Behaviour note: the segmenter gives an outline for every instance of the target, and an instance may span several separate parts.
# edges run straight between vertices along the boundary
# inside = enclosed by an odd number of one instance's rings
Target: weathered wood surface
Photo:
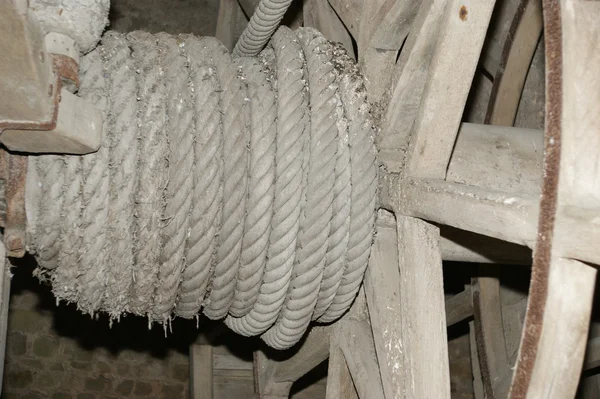
[[[494,80],[488,109],[486,117],[486,123],[496,125],[513,126],[528,70],[535,52],[543,27],[541,0],[520,0],[511,24],[504,41],[501,60],[494,73]]]
[[[467,319],[473,316],[474,312],[472,297],[472,290],[470,286],[467,286],[461,293],[457,294],[446,300],[445,304],[446,314],[446,324],[448,327]]]
[[[190,350],[190,395],[192,399],[213,399],[213,348],[209,345],[191,345]]]
[[[402,397],[404,388],[404,379],[399,371],[403,362],[401,349],[402,335],[400,293],[400,281],[397,226],[394,215],[384,210],[379,210],[376,225],[376,232],[368,267],[365,275],[364,288],[366,295],[370,318],[379,365],[384,394],[386,398]]]
[[[556,1],[544,0],[547,85],[545,161],[544,182],[540,207],[539,237],[535,251],[527,315],[511,392],[511,398],[574,397],[583,362],[597,270],[587,264],[564,257],[564,248],[560,239],[566,218],[564,210],[571,206],[593,211],[600,200],[600,161],[598,157],[600,122],[597,107],[600,102],[600,79],[597,72],[600,61],[597,45],[600,35],[600,3],[584,1]],[[597,217],[586,220],[588,224],[593,224]]]
[[[337,399],[341,398],[348,399],[358,399],[358,395],[355,388],[343,353],[342,352],[338,339],[339,333],[338,335],[339,326],[335,326],[331,338],[331,344],[329,352],[328,375],[326,393],[326,399]]]
[[[396,175],[381,173],[382,181],[380,195],[383,208],[394,210],[399,213],[466,230],[518,244],[532,247],[536,237],[536,229],[538,210],[537,200],[521,198],[501,192],[438,180],[411,180],[401,183]]]
[[[496,277],[487,277],[481,276],[474,279],[473,284],[473,303],[475,312],[475,334],[480,368],[484,390],[488,398],[505,398],[509,392],[512,375],[506,345],[504,327],[502,317],[502,306],[500,286],[500,280]]]
[[[532,262],[532,251],[527,247],[479,234],[455,228],[448,226],[440,225],[440,247],[443,261],[450,261],[480,263],[493,263],[505,265],[523,265],[530,266]]]
[[[294,382],[327,359],[330,342],[330,336],[331,326],[315,326],[310,331],[308,335],[296,351],[282,359],[274,359],[270,358],[262,351],[255,352],[254,359],[254,363],[258,396],[262,399],[289,398],[291,388]]]
[[[474,399],[485,399],[485,397],[480,366],[479,361],[479,356],[477,351],[477,347],[475,333],[475,328],[474,321],[469,321],[470,352],[473,376]]]
[[[420,108],[413,127],[406,169],[407,175],[424,178],[444,178],[459,127],[466,101],[488,27],[495,0],[462,1],[450,0],[442,18],[440,32],[435,48],[421,102]]]
[[[329,3],[332,7],[352,36],[357,37],[359,36],[360,20],[363,7],[363,0],[329,0]]]
[[[379,368],[378,360],[376,355],[373,336],[369,322],[366,316],[360,319],[352,319],[341,321],[341,327],[339,331],[339,344],[345,359],[357,392],[360,399],[385,399]]]
[[[576,391],[585,353],[596,275],[596,269],[577,261],[558,258],[553,261],[550,268],[549,283],[544,315],[544,323],[529,387],[527,393],[528,398],[546,397],[551,398],[568,398],[573,397]]]
[[[385,163],[389,168],[393,167],[393,171],[400,171],[403,157],[398,153],[406,150],[412,125],[417,115],[436,41],[439,30],[440,21],[444,12],[447,0],[425,0],[421,4],[414,21],[410,34],[407,38],[395,68],[392,85],[393,91],[381,127],[381,132],[378,137],[378,144],[380,149],[392,151],[394,163]]]
[[[400,280],[401,323],[411,328],[403,328],[402,333],[403,362],[399,372],[403,375],[405,391],[408,397],[439,398],[450,398],[450,390],[448,352],[448,346],[446,334],[446,322],[442,275],[442,264],[438,245],[439,233],[437,228],[423,221],[409,217],[397,215],[398,241]]]
[[[540,193],[542,178],[543,152],[544,140],[542,130],[495,126],[466,123],[462,123],[458,134],[447,172],[447,180],[486,189],[500,191],[520,197],[538,198]]]

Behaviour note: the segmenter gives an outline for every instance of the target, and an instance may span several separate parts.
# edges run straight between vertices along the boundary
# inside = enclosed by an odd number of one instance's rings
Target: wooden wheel
[[[366,79],[368,96],[381,129],[378,139],[381,160],[380,199],[376,236],[364,286],[353,308],[340,322],[314,330],[289,359],[274,361],[263,355],[255,357],[259,397],[286,398],[292,382],[324,359],[323,353],[329,349],[328,398],[450,397],[446,325],[474,314],[481,331],[477,340],[487,397],[574,397],[584,358],[596,273],[595,265],[600,263],[597,220],[600,213],[599,131],[600,80],[596,74],[599,67],[600,3],[574,0],[543,0],[546,53],[546,132],[512,127],[526,74],[540,32],[539,3],[534,0],[514,1],[496,5],[494,1],[424,0],[420,2],[397,0],[306,0],[303,8],[305,24],[321,29],[329,39],[339,41],[355,54]],[[441,260],[476,262],[531,263],[529,248],[534,250],[531,285],[524,326],[513,376],[505,335],[494,331],[506,292],[495,278],[479,278],[472,289],[444,302]],[[484,125],[464,123],[464,110],[479,63],[495,78]],[[499,57],[480,58],[493,12],[507,14],[508,28],[498,35]],[[476,296],[475,313],[470,300],[472,291]]]

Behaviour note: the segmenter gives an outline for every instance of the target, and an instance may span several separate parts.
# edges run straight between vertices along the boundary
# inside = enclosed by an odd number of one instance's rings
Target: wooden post
[[[213,353],[212,346],[208,345],[190,345],[190,390],[192,399],[213,399]]]
[[[400,372],[404,375],[405,380],[404,384],[408,397],[419,398],[450,398],[450,389],[448,347],[446,331],[446,320],[444,300],[442,263],[438,244],[439,240],[439,228],[418,219],[397,215],[397,219],[400,278],[400,295],[402,331],[401,341],[404,359]]]

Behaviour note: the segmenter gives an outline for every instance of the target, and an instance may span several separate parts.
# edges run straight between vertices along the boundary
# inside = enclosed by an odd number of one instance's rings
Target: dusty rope
[[[239,57],[249,57],[258,55],[265,46],[279,25],[285,13],[291,4],[293,0],[261,0],[255,10],[248,24],[236,44],[233,54]]]
[[[350,59],[314,30],[279,28],[269,47],[254,59],[231,59],[222,45],[213,38],[176,37],[135,32],[125,36],[109,32],[99,48],[83,58],[81,95],[107,112],[103,143],[99,152],[81,157],[33,156],[29,159],[36,172],[28,180],[28,214],[33,215],[29,238],[44,275],[50,275],[57,298],[75,302],[85,312],[107,311],[114,320],[127,311],[167,324],[173,314],[192,319],[203,312],[210,318],[225,318],[226,324],[242,335],[262,335],[267,344],[280,349],[290,347],[302,337],[312,320],[331,321],[341,316],[350,305],[360,285],[369,254],[376,194],[376,168],[372,129],[360,76]],[[44,196],[58,200],[48,204]]]

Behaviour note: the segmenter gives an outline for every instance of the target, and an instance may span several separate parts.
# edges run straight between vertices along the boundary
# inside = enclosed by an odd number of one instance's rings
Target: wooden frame
[[[546,132],[460,123],[478,62],[495,78],[486,119],[489,125],[512,125],[527,70],[541,31],[540,0],[516,0],[505,3],[497,11],[513,22],[493,34],[490,45],[498,50],[480,59],[495,1],[409,0],[308,0],[304,7],[305,25],[320,28],[327,38],[340,42],[352,53],[356,41],[357,58],[365,77],[369,100],[380,109],[381,131],[377,139],[382,166],[380,176],[380,206],[391,212],[379,211],[376,236],[362,294],[347,316],[332,326],[327,347],[330,359],[327,398],[449,397],[449,388],[445,326],[473,317],[480,334],[471,334],[476,384],[476,397],[526,397],[572,397],[583,362],[596,269],[589,264],[600,264],[600,251],[596,250],[600,229],[595,225],[600,209],[600,180],[598,163],[600,122],[596,111],[600,104],[599,51],[592,49],[599,38],[600,4],[578,0],[544,0],[548,78],[548,112]],[[499,323],[491,308],[500,306],[497,279],[480,279],[471,287],[444,303],[441,281],[441,259],[480,262],[531,263],[530,249],[534,249],[532,286],[521,350],[513,380],[503,342],[491,327]],[[269,358],[257,358],[260,386],[267,386],[275,381]],[[585,368],[596,364],[596,340],[591,340]],[[418,341],[425,341],[439,356],[435,362],[424,361],[428,355]],[[380,378],[373,376],[370,367],[378,367]],[[493,246],[495,255],[480,252]],[[496,255],[514,251],[510,259]],[[547,156],[540,158],[545,144]],[[549,386],[547,380],[562,381]],[[482,372],[484,384],[476,378]]]

